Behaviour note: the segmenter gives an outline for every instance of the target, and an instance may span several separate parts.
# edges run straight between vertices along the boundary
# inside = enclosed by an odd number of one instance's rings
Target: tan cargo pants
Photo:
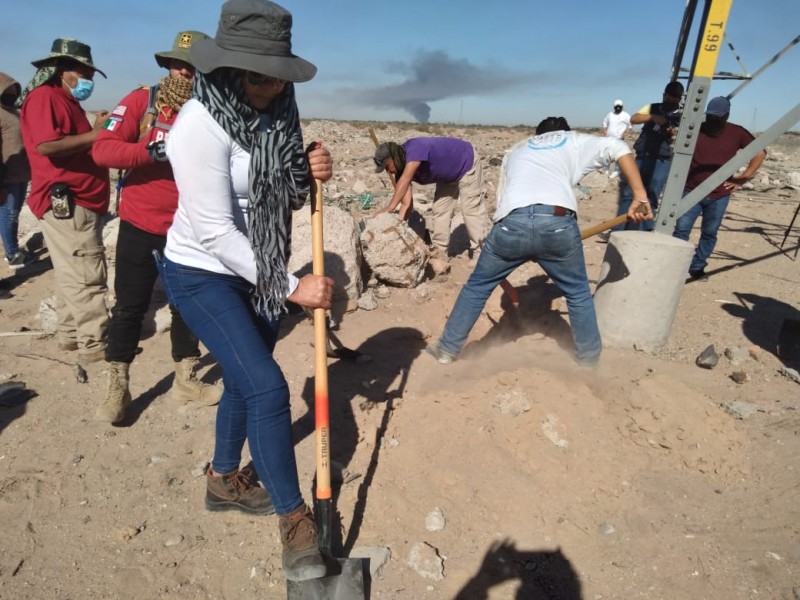
[[[51,211],[46,212],[40,222],[47,247],[53,264],[56,288],[59,342],[67,344],[76,342],[80,353],[94,353],[104,348],[109,317],[105,301],[107,289],[107,271],[102,234],[103,216],[75,204],[72,219],[56,219]]]
[[[432,213],[433,220],[431,235],[431,240],[435,249],[446,257],[450,238],[452,217],[457,202],[460,201],[461,211],[470,241],[470,249],[475,250],[479,248],[488,233],[490,223],[483,193],[482,167],[479,155],[473,146],[474,156],[474,163],[472,169],[465,174],[458,182],[436,183]]]

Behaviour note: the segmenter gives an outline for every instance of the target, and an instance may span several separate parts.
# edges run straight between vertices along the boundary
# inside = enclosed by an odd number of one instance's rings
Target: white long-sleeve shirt
[[[182,108],[166,142],[166,151],[172,167],[179,194],[178,208],[167,236],[165,254],[172,262],[221,274],[239,275],[255,286],[256,280],[256,263],[248,237],[247,221],[249,153],[239,146],[220,126],[200,102],[191,98]],[[293,293],[298,283],[298,279],[289,273],[287,296]]]
[[[625,142],[614,138],[594,136],[575,132],[555,131],[526,139],[513,146],[503,158],[499,183],[497,208],[493,218],[496,222],[516,209],[535,204],[560,206],[577,212],[577,201],[573,189],[586,174],[626,154],[630,154],[631,150]]]

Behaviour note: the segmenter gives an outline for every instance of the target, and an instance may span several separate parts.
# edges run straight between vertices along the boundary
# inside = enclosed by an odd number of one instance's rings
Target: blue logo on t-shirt
[[[557,131],[555,132],[550,132],[530,138],[527,145],[530,150],[550,150],[558,148],[564,145],[568,139],[565,131]]]

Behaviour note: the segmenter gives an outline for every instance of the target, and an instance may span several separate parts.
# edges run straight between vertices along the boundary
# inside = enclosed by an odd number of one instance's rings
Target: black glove
[[[168,159],[165,148],[165,143],[164,139],[159,141],[153,141],[146,145],[146,148],[153,162],[168,162]]]

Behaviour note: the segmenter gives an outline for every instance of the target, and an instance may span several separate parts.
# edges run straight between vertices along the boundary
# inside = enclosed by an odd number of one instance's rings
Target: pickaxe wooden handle
[[[585,229],[581,231],[581,240],[586,239],[621,224],[626,222],[627,216],[624,214]]]
[[[374,130],[371,126],[367,129],[376,149],[379,145],[379,142]],[[393,174],[387,172],[393,188],[396,188],[396,183],[395,178]]]

